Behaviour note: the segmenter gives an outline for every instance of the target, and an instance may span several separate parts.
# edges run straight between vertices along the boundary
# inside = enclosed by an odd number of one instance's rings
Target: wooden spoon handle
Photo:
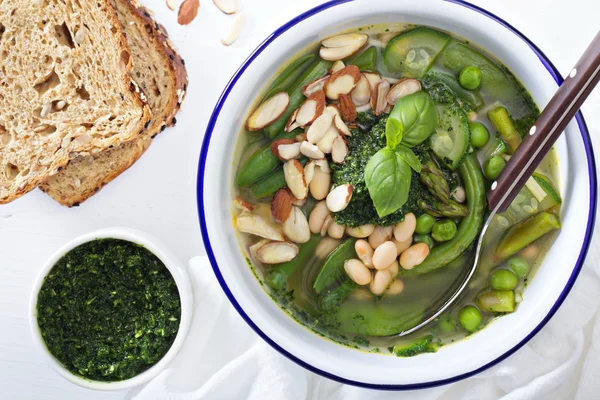
[[[573,69],[546,106],[534,125],[514,153],[498,178],[493,184],[487,196],[490,209],[496,212],[505,211],[549,151],[600,79],[600,31],[588,47]]]

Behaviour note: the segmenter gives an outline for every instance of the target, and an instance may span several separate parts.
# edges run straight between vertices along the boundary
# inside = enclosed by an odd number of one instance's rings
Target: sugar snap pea
[[[273,267],[266,273],[265,280],[271,288],[279,290],[285,290],[287,286],[287,282],[289,277],[296,269],[300,268],[308,263],[310,259],[314,256],[315,250],[318,244],[322,239],[320,235],[312,235],[308,242],[298,245],[299,249],[298,255],[292,260]]]
[[[281,163],[277,157],[271,152],[270,144],[259,149],[247,160],[245,164],[238,169],[236,180],[237,186],[242,187],[249,186],[257,182],[279,166]],[[282,132],[274,138],[274,140],[283,139],[293,139],[296,135],[300,133],[300,130],[295,130],[291,132]]]
[[[465,189],[467,196],[468,207],[470,211],[468,215],[462,219],[459,225],[457,233],[452,240],[444,243],[433,248],[425,260],[410,271],[402,271],[400,275],[407,276],[419,275],[432,272],[449,264],[465,252],[478,235],[482,225],[484,212],[486,207],[486,203],[484,181],[481,169],[475,155],[471,154],[465,160],[459,167],[459,171],[464,182]]]
[[[349,259],[357,258],[354,246],[356,241],[354,238],[349,238],[335,249],[327,258],[321,270],[317,276],[313,284],[313,288],[317,294],[321,293],[327,288],[332,286],[336,283],[341,281],[345,278],[347,278],[346,272],[344,270],[344,262]]]
[[[347,65],[354,65],[358,67],[360,71],[367,71],[372,72],[376,70],[377,58],[377,50],[376,46],[371,46],[355,57]]]
[[[261,180],[257,182],[251,186],[250,190],[252,194],[255,198],[263,198],[268,196],[274,194],[277,190],[286,186],[285,176],[282,167],[276,169],[267,175]],[[309,161],[305,158],[300,158],[299,161],[303,166]]]
[[[320,294],[318,302],[320,307],[323,311],[329,311],[340,305],[350,294],[357,286],[356,283],[349,278],[346,278],[343,283],[332,289],[328,290]]]
[[[266,136],[273,138],[283,130],[289,118],[296,108],[298,108],[305,99],[305,97],[302,93],[303,87],[307,84],[325,75],[328,71],[332,64],[332,62],[319,59],[311,64],[290,86],[287,90],[290,98],[288,107],[281,117],[264,129]]]
[[[308,54],[297,59],[288,65],[277,77],[272,83],[264,97],[265,100],[277,93],[288,89],[293,83],[315,59],[316,55],[314,54]]]

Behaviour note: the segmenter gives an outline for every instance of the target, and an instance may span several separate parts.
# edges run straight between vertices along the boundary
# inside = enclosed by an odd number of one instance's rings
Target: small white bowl
[[[96,231],[77,237],[63,246],[47,261],[37,277],[32,290],[30,301],[30,327],[36,345],[42,352],[46,360],[56,372],[69,381],[78,385],[89,389],[106,391],[127,389],[143,384],[158,375],[173,359],[181,347],[188,333],[192,318],[193,300],[193,292],[188,273],[176,255],[167,248],[156,238],[143,232],[128,228],[115,227]],[[49,352],[41,335],[37,320],[37,300],[39,291],[47,275],[61,257],[76,247],[84,243],[103,238],[119,239],[139,244],[146,248],[160,259],[171,273],[179,292],[181,307],[181,316],[179,330],[171,347],[159,362],[137,376],[126,380],[110,382],[91,380],[74,374],[67,369]]]

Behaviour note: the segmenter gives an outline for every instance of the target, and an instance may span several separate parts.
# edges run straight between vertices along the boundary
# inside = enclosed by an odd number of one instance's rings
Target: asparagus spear
[[[554,214],[547,212],[541,212],[533,216],[508,229],[501,238],[495,252],[495,257],[499,262],[515,254],[539,238],[548,233],[561,227],[559,218]]]
[[[488,112],[488,117],[489,119],[497,130],[504,141],[508,144],[511,155],[514,152],[521,142],[521,137],[519,133],[516,129],[509,114],[507,109],[504,107],[498,107]]]
[[[450,199],[450,194],[449,187],[448,183],[443,176],[444,175],[440,176],[429,170],[426,170],[426,165],[424,165],[422,171],[419,176],[421,181],[426,187],[431,194],[440,200],[444,203],[449,203]]]
[[[515,308],[515,299],[514,292],[510,290],[499,291],[493,290],[479,294],[476,300],[477,305],[481,310],[491,312],[513,312]]]
[[[418,201],[419,207],[425,212],[430,215],[434,217],[442,217],[455,218],[464,217],[469,214],[469,210],[467,206],[458,203],[450,199],[447,204],[440,201],[433,201],[429,202],[422,199]]]

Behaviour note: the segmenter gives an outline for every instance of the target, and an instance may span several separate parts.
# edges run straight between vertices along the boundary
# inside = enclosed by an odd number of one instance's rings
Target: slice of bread
[[[0,203],[7,203],[29,191],[67,164],[71,153],[93,153],[131,139],[142,132],[150,116],[145,96],[131,78],[131,56],[120,25],[108,0],[1,0],[0,5]]]
[[[134,163],[141,156],[151,143],[153,137],[167,126],[175,124],[175,116],[184,98],[187,87],[187,78],[184,62],[174,49],[165,29],[154,21],[147,10],[137,4],[133,4],[128,0],[114,0],[113,4],[128,41],[133,60],[132,76],[147,95],[152,114],[152,120],[144,134],[129,142],[91,156],[80,156],[75,158],[59,173],[50,178],[39,187],[61,204],[68,206],[77,205],[93,195],[106,184],[117,177]]]

